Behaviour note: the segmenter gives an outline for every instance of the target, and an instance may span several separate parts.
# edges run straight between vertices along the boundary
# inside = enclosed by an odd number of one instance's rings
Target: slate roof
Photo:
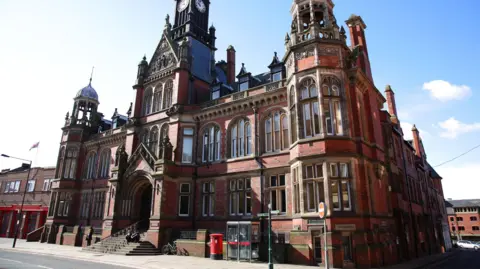
[[[428,162],[427,163],[427,164],[430,174],[431,177],[435,179],[442,179],[442,178]]]
[[[445,202],[447,208],[450,207],[456,208],[465,207],[480,207],[480,199],[465,199],[463,200],[449,200]]]
[[[90,82],[87,86],[78,91],[76,97],[74,98],[80,98],[82,97],[92,99],[98,101],[98,95],[94,88],[90,85],[92,84]]]

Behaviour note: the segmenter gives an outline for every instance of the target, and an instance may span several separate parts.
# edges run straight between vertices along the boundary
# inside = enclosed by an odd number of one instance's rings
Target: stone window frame
[[[287,189],[287,176],[284,172],[279,174],[272,174],[268,176],[268,186],[267,190],[270,203],[272,206],[272,210],[278,210],[282,216],[283,215],[287,214],[288,203],[287,202],[288,198]],[[282,208],[282,190],[285,196],[283,199],[285,204],[285,208]],[[275,193],[275,205],[274,207],[273,200],[273,193]],[[283,177],[283,186],[281,183],[281,177]],[[273,180],[275,180],[275,184],[272,184]]]
[[[211,217],[215,216],[215,181],[211,180],[213,181],[207,181],[202,183],[202,191],[201,189],[202,195],[202,216],[205,217]],[[208,199],[208,208],[206,208],[206,199]]]
[[[353,193],[354,193],[352,180],[353,182],[351,163],[343,161],[337,162],[328,162],[328,168],[330,188],[330,193],[332,201],[331,206],[334,211],[353,211]],[[344,199],[343,197],[344,185],[346,188],[348,199],[348,206],[344,206]],[[334,201],[335,185],[338,199],[338,207],[335,206]],[[342,165],[346,170],[341,169]]]
[[[228,155],[230,159],[252,156],[253,154],[254,139],[253,132],[253,125],[249,118],[245,116],[241,116],[232,120],[229,124],[227,131],[228,143],[227,142]],[[243,154],[240,154],[240,147],[243,151]],[[243,134],[242,134],[240,129],[243,129]]]
[[[325,178],[323,169],[325,163],[323,162],[303,163],[302,166],[302,182],[304,193],[303,197],[305,202],[304,205],[304,212],[309,213],[314,212],[318,212],[318,206],[320,202],[325,202],[327,196],[325,189]],[[311,177],[309,177],[308,171],[310,166],[311,168]],[[310,206],[311,198],[313,198],[313,207]],[[310,188],[313,188],[312,192],[309,192]],[[323,191],[323,199],[322,196],[321,191]],[[310,196],[313,194],[313,197]]]
[[[262,131],[264,135],[263,142],[263,152],[267,153],[278,152],[289,149],[290,145],[290,130],[289,121],[288,117],[287,112],[282,109],[273,109],[266,113],[262,120]],[[278,131],[275,130],[276,126],[276,119],[278,116]],[[268,138],[269,133],[271,137],[270,142]],[[269,128],[267,127],[267,123],[270,123]],[[276,142],[279,143],[277,148]]]
[[[228,193],[229,207],[228,211],[230,216],[252,216],[253,199],[252,201],[253,190],[251,184],[251,178],[236,178],[228,181]],[[244,208],[243,212],[240,212],[240,205],[239,201],[242,193],[244,197]],[[250,207],[248,207],[248,194],[250,194]]]
[[[97,179],[98,165],[98,161],[97,163],[98,157],[98,153],[93,150],[88,152],[86,156],[83,171],[84,169],[83,178],[85,180]]]
[[[188,182],[183,182],[179,183],[178,205],[178,216],[182,217],[186,217],[190,216],[191,212],[191,198],[192,188],[192,184]],[[187,213],[185,214],[182,213],[182,198],[187,198]],[[183,186],[188,186],[188,190],[184,189]]]
[[[63,170],[65,170],[61,173],[63,174],[63,178],[68,179],[75,179],[75,177],[77,170],[77,166],[79,149],[76,147],[68,147],[65,152],[66,152],[65,157],[65,165],[63,166]]]
[[[99,162],[100,161],[99,165],[98,174],[98,178],[105,179],[109,178],[110,174],[111,155],[111,150],[110,148],[106,148],[101,151]]]
[[[321,88],[321,95],[322,99],[321,106],[322,123],[324,124],[324,133],[329,136],[343,136],[345,133],[345,126],[343,122],[344,117],[343,112],[343,106],[344,94],[342,90],[342,85],[340,81],[336,76],[332,75],[327,75],[322,79]],[[330,125],[327,121],[327,105],[330,118]],[[329,126],[332,129],[329,132]]]
[[[222,159],[221,155],[222,141],[222,135],[220,126],[218,124],[210,123],[202,128],[200,140],[201,149],[200,150],[202,154],[201,159],[202,163],[211,163],[220,161]],[[213,152],[213,154],[210,153]],[[208,156],[205,155],[208,154]]]
[[[322,132],[321,119],[321,108],[319,98],[319,93],[316,81],[313,77],[307,76],[300,81],[299,86],[300,84],[298,97],[299,101],[299,113],[301,116],[301,134],[302,139],[316,137],[320,136]],[[306,105],[308,105],[308,114],[305,113]],[[310,128],[310,134],[307,134],[308,129],[306,128]],[[307,114],[309,117],[307,125]],[[315,115],[317,115],[317,119],[315,119]]]
[[[182,134],[182,146],[181,163],[184,164],[192,164],[194,160],[195,152],[194,147],[195,149],[195,136],[196,130],[197,129],[192,126],[186,126],[181,128]],[[186,149],[187,150],[185,142],[187,138],[192,140],[191,141],[191,147],[189,148],[190,160],[188,159],[184,159],[184,154]],[[191,129],[191,133],[186,131]]]

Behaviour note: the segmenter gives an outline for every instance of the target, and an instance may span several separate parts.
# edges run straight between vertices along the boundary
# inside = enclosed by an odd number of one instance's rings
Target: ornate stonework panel
[[[318,49],[318,54],[321,56],[338,56],[339,54],[339,50],[338,48],[326,47],[320,46]]]
[[[177,62],[177,59],[173,50],[165,36],[163,36],[150,62],[148,70],[148,77],[151,77],[163,72],[176,66]]]

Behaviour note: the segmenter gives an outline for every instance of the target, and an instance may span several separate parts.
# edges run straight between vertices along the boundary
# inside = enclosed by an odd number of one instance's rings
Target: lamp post
[[[19,158],[18,158],[4,154],[1,154],[1,157],[9,158],[18,160],[23,161],[28,161],[29,163],[29,167],[27,175],[27,179],[22,197],[22,201],[21,205],[20,210],[17,216],[17,223],[14,236],[14,240],[13,243],[12,248],[15,248],[17,238],[20,224],[21,224],[20,220],[18,218],[22,216],[23,214],[23,208],[26,194],[28,186],[28,182],[31,170],[32,161]]]

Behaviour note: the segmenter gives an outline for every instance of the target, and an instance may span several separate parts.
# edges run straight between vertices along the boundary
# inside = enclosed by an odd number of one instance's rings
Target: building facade
[[[142,221],[149,241],[159,247],[171,240],[176,231],[195,231],[224,232],[228,221],[260,222],[260,230],[252,232],[253,236],[265,234],[267,226],[257,215],[271,209],[280,211],[271,222],[279,245],[283,245],[285,260],[292,263],[321,264],[325,261],[324,247],[329,247],[329,263],[335,267],[377,267],[440,251],[445,245],[440,223],[447,221],[444,212],[440,177],[429,167],[418,131],[414,142],[405,141],[398,121],[391,121],[397,114],[382,110],[386,99],[374,85],[365,35],[366,26],[361,17],[353,15],[346,21],[347,29],[338,25],[331,0],[295,0],[291,7],[292,23],[284,40],[285,52],[282,59],[275,52],[264,74],[249,73],[245,64],[236,72],[236,51],[232,45],[226,50],[226,61],[217,61],[215,27],[208,27],[210,0],[177,0],[173,25],[167,15],[163,33],[150,61],[144,57],[138,66],[137,78],[133,87],[136,95],[125,116],[115,111],[110,121],[98,111],[99,97],[91,83],[76,94],[72,111],[65,118],[45,234],[54,243],[59,226],[94,226],[105,236]],[[327,246],[322,245],[323,223],[318,216],[318,204],[323,201],[327,204]],[[393,138],[402,146],[399,156],[389,144]],[[423,242],[422,251],[406,254],[417,242]],[[352,44],[347,45],[347,31]],[[411,158],[408,166],[400,165]],[[394,98],[387,101],[394,106]]]
[[[54,179],[55,167],[35,167],[31,169],[29,179],[27,180],[29,165],[25,163],[23,166],[12,170],[8,169],[0,171],[0,237],[14,237],[22,201],[24,190],[27,188],[20,225],[18,238],[26,238],[27,234],[43,227],[46,220],[50,198],[50,188],[52,179]]]
[[[480,237],[480,200],[476,199],[462,200],[452,200],[450,199],[446,201],[447,212],[448,214],[448,221],[452,238],[452,239],[457,240],[464,240],[479,241]]]

